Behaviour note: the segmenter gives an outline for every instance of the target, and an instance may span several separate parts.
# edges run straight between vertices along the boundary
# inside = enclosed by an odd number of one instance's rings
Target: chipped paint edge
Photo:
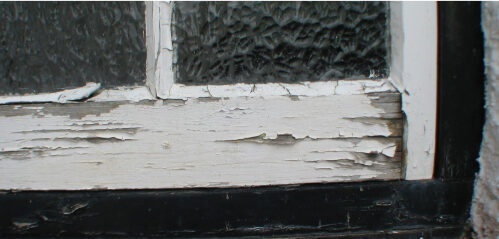
[[[0,104],[30,103],[46,103],[50,102],[57,103],[65,103],[73,101],[77,101],[86,99],[91,96],[95,93],[100,89],[101,85],[100,83],[88,82],[85,86],[72,89],[69,89],[51,93],[32,94],[22,95],[0,96]]]
[[[0,158],[0,187],[18,190],[72,190],[104,187],[110,189],[141,188],[229,187],[305,183],[400,179],[400,133],[392,131],[390,122],[401,122],[401,117],[385,117],[385,113],[400,113],[400,99],[398,93],[380,93],[365,95],[341,95],[318,97],[241,97],[157,101],[136,103],[120,102],[68,104],[64,106],[52,104],[42,105],[5,105],[1,107],[3,112],[0,148],[4,153]],[[378,153],[381,161],[365,161],[363,157]],[[397,162],[387,162],[388,158],[392,158]],[[369,121],[374,118],[381,121]],[[337,163],[331,164],[337,158]]]
[[[390,78],[382,80],[388,82],[402,94],[402,109],[406,117],[406,125],[404,140],[405,150],[404,159],[405,163],[404,176],[407,180],[431,179],[433,175],[436,129],[436,100],[437,80],[436,76],[437,58],[437,7],[435,2],[414,3],[408,2],[390,2],[391,22],[391,65]],[[271,92],[276,95],[294,95],[289,89],[296,89],[297,84],[286,85],[282,84],[238,84],[232,87],[226,86],[204,86],[192,87],[174,83],[173,71],[171,77],[158,79],[165,82],[161,85],[168,87],[160,90],[164,94],[158,94],[159,98],[167,99],[171,98],[208,97],[217,95],[221,97],[226,97],[260,95],[265,95]],[[334,81],[325,83],[321,82],[316,84],[326,86],[325,90],[320,91],[309,89],[302,91],[297,95],[310,96],[318,96],[333,92],[333,86],[327,87],[328,83],[334,85]],[[166,59],[169,64],[172,59]],[[164,53],[161,57],[168,57]]]
[[[392,86],[402,93],[402,107],[407,119],[406,135],[404,139],[406,150],[405,160],[407,165],[405,172],[405,179],[428,179],[432,177],[435,146],[436,105],[436,3],[405,3],[391,2],[391,19],[402,19],[398,21],[391,21],[392,53],[392,67],[390,77],[382,82],[391,82]],[[305,83],[299,84],[240,84],[233,86],[205,86],[193,87],[173,84],[172,57],[171,43],[171,31],[161,31],[161,24],[171,29],[171,3],[159,2],[146,2],[146,21],[148,48],[146,88],[128,89],[129,93],[122,93],[123,89],[104,90],[88,101],[115,101],[126,100],[137,101],[143,99],[167,98],[212,97],[256,96],[265,95],[291,95],[314,96],[325,95],[336,91],[340,82],[349,82],[344,80],[338,81]],[[51,102],[64,103],[87,98],[96,92],[98,88],[87,92],[75,89],[52,93],[34,95],[14,96],[0,96],[0,104],[19,103],[36,103]],[[170,69],[166,68],[160,69],[155,68],[161,59],[166,59],[166,65],[170,64]],[[162,11],[169,13],[168,17],[159,20]],[[149,56],[156,57],[155,64],[151,64]],[[150,94],[145,94],[143,89],[149,89]],[[157,54],[149,54],[152,48]],[[161,35],[170,36],[162,39]],[[159,44],[148,44],[152,41]],[[157,79],[166,79],[164,82]],[[152,30],[150,22],[154,25]],[[171,77],[159,77],[166,75]]]
[[[97,92],[88,101],[96,102],[107,101],[134,101],[160,99],[176,99],[218,97],[274,96],[315,96],[361,94],[383,92],[397,92],[391,79],[347,79],[318,82],[302,82],[294,84],[282,83],[251,84],[215,85],[189,86],[174,83],[172,34],[171,30],[172,12],[173,2],[155,1],[146,3],[146,35],[147,49],[146,72],[146,87],[121,87]],[[78,99],[56,100],[51,96],[56,93],[20,96],[27,101],[21,101],[17,98],[9,98],[7,103],[33,103],[54,102],[63,103],[73,100],[84,100],[93,94]],[[145,89],[149,90],[149,94],[145,93]],[[0,104],[4,104],[1,100]]]
[[[103,90],[97,93],[92,97],[87,99],[86,101],[91,102],[98,102],[119,101],[123,101],[138,102],[144,100],[157,100],[151,93],[148,87],[144,86],[137,86],[135,87],[118,87],[113,89]]]
[[[215,85],[193,86],[188,86],[181,84],[173,84],[168,99],[204,98],[207,97],[242,97],[275,96],[318,96],[341,95],[354,95],[361,94],[397,92],[396,88],[386,79],[378,80],[367,79],[365,80],[339,80],[315,82],[302,82],[294,84],[282,83],[252,84],[247,84],[241,83],[230,85]]]
[[[128,101],[133,102],[138,102],[144,100],[157,100],[151,94],[148,87],[144,86],[118,87],[113,89],[106,89],[104,90],[100,88],[101,84],[100,83],[89,82],[85,86],[51,93],[34,94],[7,96],[0,96],[0,105],[5,104],[34,103],[67,103],[83,101],[90,102]]]
[[[152,21],[152,27],[149,28],[148,34],[151,34],[149,43],[153,46],[148,49],[148,59],[152,68],[150,71],[149,85],[152,86],[151,91],[153,91],[157,98],[165,99],[169,98],[170,90],[174,83],[173,54],[173,49],[171,25],[173,14],[173,3],[161,1],[149,2],[149,6],[151,14],[146,16],[146,24]],[[149,59],[150,54],[152,57]]]

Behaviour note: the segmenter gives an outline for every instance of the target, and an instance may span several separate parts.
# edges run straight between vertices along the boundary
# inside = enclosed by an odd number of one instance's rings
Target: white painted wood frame
[[[405,180],[429,179],[433,177],[436,137],[437,85],[437,2],[390,2],[391,14],[391,67],[390,80],[402,95],[402,109],[405,115],[404,139],[405,151],[404,156],[405,166]]]
[[[403,172],[405,179],[413,180],[422,179],[430,179],[433,175],[436,129],[437,71],[437,7],[436,2],[390,2],[391,67],[389,78],[381,81],[390,81],[402,95],[402,109],[404,113],[406,122],[404,141],[405,150],[404,157],[405,168]],[[147,8],[153,9],[153,14],[149,16],[154,26],[149,33],[155,36],[148,45],[158,46],[153,52],[159,52],[154,62],[162,62],[161,67],[156,69],[155,74],[148,74],[148,82],[156,87],[156,94],[159,98],[168,99],[183,99],[191,97],[228,97],[262,95],[297,95],[310,96],[335,94],[327,91],[336,84],[356,84],[356,82],[341,81],[333,81],[317,83],[304,82],[303,86],[292,84],[239,84],[223,86],[187,86],[175,83],[172,64],[173,52],[171,33],[172,3],[164,2],[149,2]],[[369,84],[376,84],[374,80]],[[292,91],[299,87],[299,91]],[[319,88],[324,92],[318,92]]]
[[[293,84],[242,84],[215,86],[184,86],[174,82],[172,65],[173,61],[171,38],[171,2],[146,2],[147,46],[147,88],[126,88],[103,91],[88,100],[93,102],[70,104],[13,104],[0,106],[0,189],[67,190],[92,189],[226,187],[374,180],[389,180],[403,178],[401,167],[402,142],[400,94],[408,125],[404,129],[406,179],[423,179],[432,177],[435,139],[436,95],[436,3],[391,3],[392,67],[389,79],[344,80]]]

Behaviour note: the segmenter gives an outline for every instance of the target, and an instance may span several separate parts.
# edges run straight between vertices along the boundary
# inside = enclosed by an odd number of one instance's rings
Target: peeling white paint
[[[64,103],[86,99],[100,89],[101,84],[99,83],[88,82],[85,86],[73,89],[70,89],[51,93],[47,93],[19,95],[4,96],[0,96],[0,104],[26,103],[44,103],[49,102],[60,103]]]
[[[243,96],[247,97],[258,96],[316,96],[343,95],[350,95],[387,92],[397,92],[395,88],[388,81],[380,80],[341,80],[314,82],[302,82],[294,84],[284,83],[250,84],[241,83],[230,85],[215,85],[193,86],[188,86],[180,84],[174,84],[171,89],[168,98],[173,99],[182,99],[204,97],[238,97]]]
[[[406,149],[405,158],[405,179],[428,179],[432,177],[434,160],[436,123],[436,57],[437,35],[436,4],[431,2],[421,3],[405,3],[391,2],[390,6],[391,42],[391,74],[389,78],[378,81],[371,81],[367,84],[361,84],[357,81],[334,81],[315,83],[305,82],[301,84],[280,84],[276,83],[264,84],[239,84],[231,86],[186,86],[174,83],[173,73],[167,73],[168,77],[157,78],[166,88],[162,90],[161,98],[183,99],[201,97],[271,96],[316,96],[362,94],[373,92],[383,92],[379,87],[385,87],[391,92],[395,86],[402,94],[402,107],[406,117],[408,127],[405,131],[404,144]],[[171,57],[171,55],[162,55],[162,57]],[[170,61],[166,58],[165,63]]]
[[[401,130],[392,126],[401,122],[400,107],[387,101],[387,107],[380,99],[395,93],[374,93],[376,94],[339,95],[291,98],[287,96],[265,96],[153,101],[136,103],[96,102],[63,105],[51,104],[35,105],[0,105],[0,189],[62,189],[69,190],[99,188],[117,189],[132,188],[226,187],[365,180],[370,179],[400,179],[400,162]]]
[[[125,101],[136,102],[144,100],[156,100],[151,94],[148,88],[144,86],[140,87],[135,86],[133,87],[119,87],[112,89],[108,89],[104,90],[100,89],[100,83],[89,82],[85,86],[73,89],[64,90],[59,92],[21,95],[17,96],[0,96],[0,104],[31,103],[68,103],[76,101],[98,102],[115,101]]]
[[[161,1],[155,1],[151,2],[146,2],[146,30],[148,50],[147,51],[147,63],[148,68],[147,73],[147,85],[154,96],[164,99],[169,98],[171,89],[174,85],[173,52],[172,33],[171,28],[173,12],[173,3]]]
[[[172,7],[173,3],[167,2],[154,2],[146,2],[146,32],[147,54],[146,71],[147,77],[146,84],[154,97],[165,98],[169,95],[169,91],[173,83],[173,46],[171,37],[171,29]]]
[[[159,27],[159,22],[154,22],[153,15],[158,15],[153,6],[153,2],[147,0],[145,3],[146,10],[145,14],[146,32],[146,45],[147,49],[146,68],[146,85],[150,91],[150,92],[153,97],[157,97],[156,90],[156,67],[157,63],[156,61],[159,49],[159,40],[159,34],[155,33]]]
[[[395,92],[395,89],[387,79],[375,80],[370,79],[338,80],[314,82],[302,82],[294,84],[278,83],[256,84],[207,85],[201,86],[188,86],[174,82],[173,55],[171,23],[172,25],[172,8],[173,4],[162,2],[153,2],[146,5],[151,13],[146,16],[149,25],[148,30],[148,43],[151,47],[148,48],[148,65],[155,67],[155,74],[152,67],[148,73],[148,84],[157,97],[164,99],[181,99],[203,97],[227,97],[250,96],[279,96],[284,95],[307,96],[318,96],[359,94],[379,92]]]
[[[436,58],[425,58],[423,53],[412,58],[416,51],[432,51],[431,42],[436,43],[431,34],[427,41],[407,40],[408,33],[394,39],[391,75],[389,79],[342,80],[288,84],[283,83],[187,86],[173,83],[173,56],[171,44],[171,3],[147,2],[147,88],[137,87],[102,91],[87,101],[137,101],[159,97],[166,100],[136,103],[100,103],[72,104],[63,108],[69,112],[78,112],[76,116],[59,109],[54,105],[0,105],[0,161],[0,189],[80,189],[103,188],[115,189],[132,188],[226,187],[368,180],[373,179],[401,179],[401,108],[396,86],[404,95],[404,109],[409,121],[407,179],[427,178],[433,167],[435,109],[436,99],[432,93],[436,90],[433,64]],[[412,29],[404,19],[400,30],[411,28],[411,34],[435,33],[433,28],[422,29],[421,24]],[[436,23],[427,8],[424,14],[431,17],[426,23]],[[392,3],[392,19],[398,3]],[[421,18],[412,14],[403,17]],[[428,8],[436,9],[433,2]],[[410,6],[402,3],[404,10]],[[426,46],[420,49],[418,43]]]
[[[93,102],[117,101],[126,101],[137,102],[143,100],[155,100],[156,98],[152,96],[148,88],[144,86],[140,87],[118,87],[114,89],[103,90],[103,91],[96,94],[92,97],[86,101]]]
[[[170,95],[170,90],[173,84],[174,77],[173,60],[173,47],[171,30],[172,12],[173,3],[167,2],[149,2],[146,6],[146,12],[149,12],[153,14],[146,15],[146,22],[150,22],[152,26],[146,28],[148,38],[147,44],[152,47],[148,47],[148,54],[147,65],[151,67],[148,71],[147,80],[147,84],[151,89],[155,96],[165,99]]]

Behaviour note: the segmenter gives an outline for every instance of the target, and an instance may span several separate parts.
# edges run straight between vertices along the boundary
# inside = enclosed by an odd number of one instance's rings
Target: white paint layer
[[[276,83],[258,84],[207,85],[201,86],[188,86],[180,84],[174,82],[172,31],[172,3],[158,2],[151,2],[146,6],[151,15],[147,15],[148,33],[148,66],[152,66],[148,71],[148,85],[158,98],[165,99],[181,99],[203,97],[227,97],[250,96],[274,96],[289,95],[312,96],[319,96],[341,94],[360,94],[372,92],[380,92],[381,89],[385,91],[394,91],[395,89],[386,79],[378,80],[364,79],[366,80],[336,80],[321,82],[302,82],[295,84]]]
[[[165,2],[156,2],[159,6],[160,16],[159,14],[160,30],[160,40],[159,38],[160,46],[160,54],[158,57],[158,64],[156,69],[159,73],[157,84],[157,96],[160,98],[167,98],[170,94],[169,90],[170,90],[172,86],[174,81],[173,58],[173,49],[171,28],[172,14],[172,7],[173,3]]]
[[[400,179],[401,116],[399,95],[395,93],[372,93],[368,94],[317,96],[266,96],[147,101],[138,103],[92,102],[73,104],[5,105],[0,107],[0,189],[69,190],[100,188],[115,189],[138,188],[228,187],[325,182]]]
[[[146,29],[146,45],[147,49],[146,68],[146,85],[150,91],[151,95],[155,98],[157,96],[156,89],[156,60],[159,53],[159,41],[155,38],[159,38],[159,34],[154,32],[158,32],[159,28],[159,21],[155,21],[158,14],[157,9],[153,7],[154,2],[146,1],[145,3],[146,11],[145,15]]]
[[[173,79],[174,75],[173,70],[173,48],[171,36],[172,4],[174,3],[166,2],[146,2],[146,26],[147,58],[147,71],[146,69],[147,79],[146,84],[154,97],[165,98],[169,97],[169,91],[173,84]]]
[[[148,88],[143,86],[144,87],[118,87],[114,89],[103,90],[103,91],[97,93],[92,97],[86,101],[93,102],[117,101],[127,101],[136,102],[144,100],[153,100],[155,99],[151,94]]]
[[[8,96],[0,96],[0,104],[25,103],[41,103],[50,102],[59,103],[63,103],[85,99],[89,97],[96,92],[100,88],[101,84],[97,83],[89,82],[85,86],[73,89],[70,89],[57,92],[49,93],[44,93],[29,95],[24,95],[16,96],[18,95]]]
[[[230,85],[215,85],[193,86],[188,86],[180,84],[174,84],[171,89],[168,98],[173,99],[180,99],[204,97],[229,97],[252,96],[318,96],[341,95],[349,95],[388,92],[397,92],[391,83],[385,80],[367,80],[341,80],[314,82],[302,82],[294,84],[282,83],[252,84],[247,84],[241,83]]]
[[[406,115],[407,127],[404,131],[405,135],[406,154],[405,159],[406,163],[405,178],[410,180],[427,179],[432,178],[434,162],[436,125],[437,53],[437,8],[435,2],[391,2],[391,24],[392,58],[390,79],[402,94],[402,109]]]

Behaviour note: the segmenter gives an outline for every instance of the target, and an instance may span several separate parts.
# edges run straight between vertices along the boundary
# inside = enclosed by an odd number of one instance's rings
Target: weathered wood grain
[[[142,101],[137,103],[125,102],[93,102],[66,104],[29,104],[0,106],[0,189],[87,189],[218,187],[227,187],[384,179],[399,179],[401,168],[400,154],[402,129],[399,94],[388,92],[307,97],[301,96],[219,97],[177,100]]]

